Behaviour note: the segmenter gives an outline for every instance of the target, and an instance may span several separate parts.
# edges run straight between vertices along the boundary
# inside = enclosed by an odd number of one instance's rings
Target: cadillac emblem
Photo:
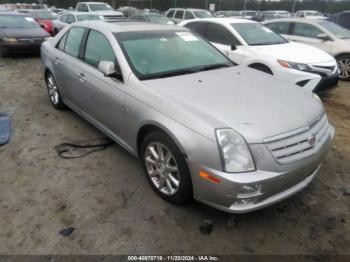
[[[307,140],[310,145],[313,146],[315,145],[316,141],[316,135],[315,134],[311,134],[308,138],[308,140]]]

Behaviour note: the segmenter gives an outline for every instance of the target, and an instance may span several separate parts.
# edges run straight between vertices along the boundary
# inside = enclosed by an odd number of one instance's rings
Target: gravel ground
[[[350,83],[341,82],[340,87],[323,98],[330,121],[336,128],[336,139],[321,169],[321,173],[306,190],[287,200],[263,210],[243,215],[230,215],[194,202],[186,206],[174,206],[161,200],[151,189],[143,173],[140,163],[116,144],[105,150],[77,159],[63,159],[57,156],[54,147],[60,143],[76,140],[85,140],[103,136],[100,132],[71,111],[57,111],[50,105],[44,84],[39,57],[17,57],[0,59],[0,111],[11,113],[13,130],[11,142],[0,148],[0,254],[205,254],[350,254],[350,196],[343,192],[350,189]],[[199,225],[206,219],[213,220],[214,228],[211,234],[205,235],[200,232]],[[57,232],[66,227],[74,227],[75,231],[67,238]]]

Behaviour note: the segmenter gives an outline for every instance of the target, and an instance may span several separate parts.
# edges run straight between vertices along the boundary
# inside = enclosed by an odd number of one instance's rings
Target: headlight
[[[278,62],[281,66],[292,69],[303,71],[312,71],[312,68],[306,64],[300,63],[290,62],[288,61],[278,60]]]
[[[225,171],[228,172],[240,172],[255,171],[255,165],[253,160],[249,149],[244,139],[238,133],[231,129],[216,129],[216,135]]]
[[[1,39],[5,42],[17,42],[17,39],[15,38],[4,37]]]

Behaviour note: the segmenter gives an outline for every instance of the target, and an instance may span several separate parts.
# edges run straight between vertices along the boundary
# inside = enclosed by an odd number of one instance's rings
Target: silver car
[[[53,39],[44,43],[41,49],[41,56],[50,100],[55,108],[62,109],[67,106],[97,127],[136,157],[140,157],[151,186],[161,197],[173,203],[182,204],[194,198],[216,208],[233,213],[249,212],[273,204],[294,194],[306,187],[318,174],[321,163],[327,152],[334,134],[334,129],[328,122],[322,103],[315,94],[276,81],[268,75],[249,68],[237,66],[208,42],[184,28],[175,26],[121,22],[115,25],[97,21],[93,22],[80,22],[65,28]]]

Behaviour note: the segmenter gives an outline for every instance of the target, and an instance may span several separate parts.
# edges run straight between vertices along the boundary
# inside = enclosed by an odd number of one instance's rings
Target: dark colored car
[[[58,19],[58,15],[55,13],[51,11],[47,11],[39,10],[37,11],[32,11],[28,13],[28,15],[35,19],[40,26],[44,29],[50,34],[53,35],[54,33],[54,28],[53,21]]]
[[[174,25],[174,22],[165,16],[159,14],[151,13],[139,13],[141,14],[136,14],[128,18],[128,20],[135,21],[144,22],[148,22],[161,24],[165,24]]]
[[[37,24],[34,19],[23,14],[12,12],[5,13],[0,13],[0,51],[2,55],[8,51],[20,50],[34,51],[35,50],[39,51],[42,41],[43,42],[51,36]]]
[[[329,17],[329,20],[342,26],[350,30],[350,11],[344,11],[335,14]]]

